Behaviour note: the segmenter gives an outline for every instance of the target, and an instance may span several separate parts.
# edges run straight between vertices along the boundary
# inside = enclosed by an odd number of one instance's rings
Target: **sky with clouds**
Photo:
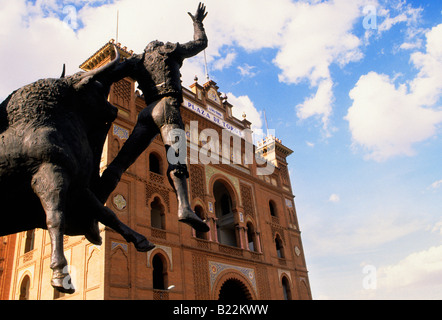
[[[209,76],[227,96],[238,118],[245,112],[256,129],[265,129],[265,122],[294,153],[288,158],[292,182],[313,295],[314,299],[442,299],[442,293],[442,88],[442,2],[438,0],[413,1],[409,0],[272,0],[205,0],[209,14],[204,23],[209,39],[206,55]],[[44,77],[58,77],[65,62],[68,75],[78,71],[78,66],[99,48],[116,35],[116,16],[119,11],[119,42],[135,52],[141,52],[150,40],[185,42],[191,39],[193,31],[188,11],[194,12],[198,4],[197,0],[68,0],[0,1],[0,44],[0,100],[18,87]],[[206,77],[204,54],[186,61],[182,70],[184,86],[191,85],[196,74],[202,83]]]

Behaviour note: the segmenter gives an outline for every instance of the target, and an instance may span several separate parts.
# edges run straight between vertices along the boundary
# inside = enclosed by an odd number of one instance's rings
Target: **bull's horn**
[[[109,63],[96,69],[86,72],[81,75],[81,79],[83,79],[89,77],[95,77],[99,75],[108,70],[110,70],[116,66],[119,63],[120,57],[119,51],[115,45],[113,45],[116,56],[114,60],[113,60]]]
[[[66,69],[66,65],[64,63],[63,65],[63,70],[61,75],[60,78],[65,78]]]

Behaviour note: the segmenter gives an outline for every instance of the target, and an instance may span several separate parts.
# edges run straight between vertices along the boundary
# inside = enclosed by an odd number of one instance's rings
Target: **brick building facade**
[[[109,198],[107,204],[123,222],[156,244],[156,248],[148,253],[139,253],[118,234],[107,227],[101,226],[102,246],[91,245],[84,237],[65,237],[65,253],[76,292],[71,295],[57,294],[50,285],[50,243],[47,231],[38,229],[0,238],[0,299],[86,299],[213,300],[229,298],[258,300],[311,299],[309,280],[286,159],[293,152],[274,137],[268,137],[253,147],[253,151],[269,162],[265,165],[245,162],[246,135],[250,133],[250,122],[244,117],[241,121],[232,116],[232,106],[226,97],[222,97],[214,81],[200,85],[197,80],[188,89],[184,89],[184,101],[181,111],[188,139],[189,189],[192,207],[198,215],[206,220],[212,230],[206,234],[200,234],[177,220],[177,203],[175,194],[166,177],[167,159],[161,137],[156,137],[149,147],[125,173],[116,189]],[[146,104],[133,79],[125,78],[112,86],[109,101],[119,109],[119,114],[108,135],[102,158],[102,170],[113,159],[129,135],[139,113]],[[111,58],[111,40],[85,62],[80,68],[89,70],[107,63]],[[228,148],[223,148],[223,128],[233,134],[228,139]],[[219,159],[208,163],[201,160],[201,150],[209,150],[210,160]],[[221,141],[215,149],[214,139],[206,133],[217,132]],[[121,55],[126,58],[132,53],[118,45]],[[229,145],[240,136],[240,149]],[[258,174],[263,166],[271,169],[268,174]],[[231,158],[240,161],[221,161]]]

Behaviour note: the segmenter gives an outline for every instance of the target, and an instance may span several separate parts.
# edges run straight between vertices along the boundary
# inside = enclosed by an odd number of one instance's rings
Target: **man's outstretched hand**
[[[201,24],[206,17],[208,13],[205,12],[206,8],[204,4],[200,3],[199,4],[197,11],[195,15],[192,15],[189,11],[188,13],[190,17],[191,17],[194,22],[201,22]]]

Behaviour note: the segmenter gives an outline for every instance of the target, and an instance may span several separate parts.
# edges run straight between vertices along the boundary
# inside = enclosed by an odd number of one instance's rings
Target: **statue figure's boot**
[[[208,232],[210,229],[208,225],[201,219],[199,218],[191,208],[188,197],[187,181],[185,176],[182,174],[180,174],[174,170],[168,174],[170,182],[175,189],[177,195],[178,205],[178,217],[179,221],[187,224],[199,232]]]

